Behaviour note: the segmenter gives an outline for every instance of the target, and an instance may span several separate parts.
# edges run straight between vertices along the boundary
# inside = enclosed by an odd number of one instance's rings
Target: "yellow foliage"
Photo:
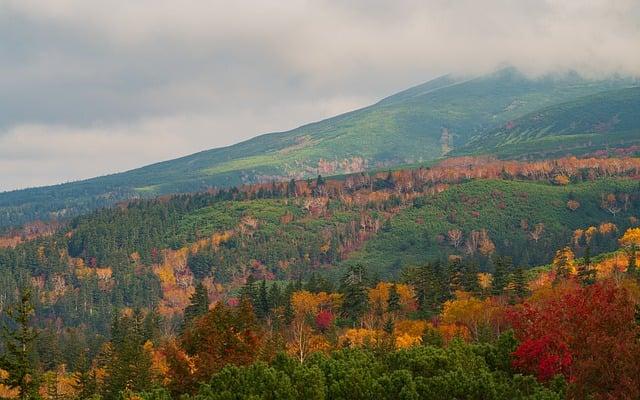
[[[570,182],[569,178],[567,176],[559,174],[554,177],[554,182],[556,185],[560,185],[563,186],[569,184]]]
[[[414,336],[407,334],[402,334],[395,337],[395,344],[396,348],[400,349],[407,348],[415,346],[422,344],[422,336]]]
[[[492,277],[490,273],[479,273],[478,276],[478,283],[481,289],[486,290],[490,288],[491,286],[492,281]]]
[[[455,325],[462,325],[467,328],[474,338],[478,338],[482,326],[500,327],[501,319],[503,308],[492,298],[488,298],[484,300],[474,297],[466,292],[458,291],[456,294],[456,299],[445,302],[441,316],[444,323]]]
[[[348,329],[339,337],[339,342],[341,346],[356,347],[361,347],[367,345],[375,345],[383,334],[379,331],[371,329],[359,328],[354,328],[352,329]]]
[[[457,337],[465,340],[469,340],[470,336],[469,330],[465,326],[456,324],[441,324],[436,328],[446,343]]]
[[[397,320],[394,325],[394,333],[399,336],[400,335],[408,335],[413,337],[417,337],[421,338],[425,330],[429,324],[423,320]]]
[[[575,274],[577,272],[575,262],[575,256],[572,250],[568,247],[564,247],[563,249],[557,251],[552,263],[554,270],[557,271],[565,269],[571,274]]]
[[[20,394],[19,389],[15,388],[11,388],[1,383],[5,380],[9,378],[9,373],[1,368],[0,370],[0,399],[11,399],[18,398]]]
[[[640,228],[631,228],[627,230],[619,241],[622,246],[627,246],[629,247],[634,245],[640,247]]]
[[[391,287],[393,284],[386,282],[380,282],[376,287],[369,289],[368,295],[370,304],[381,304],[384,312],[386,312]],[[402,284],[395,284],[396,290],[399,296],[401,309],[406,312],[413,310],[415,307],[415,298],[413,289],[410,285]]]

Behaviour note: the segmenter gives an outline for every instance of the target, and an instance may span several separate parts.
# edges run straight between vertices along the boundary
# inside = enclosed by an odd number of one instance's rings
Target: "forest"
[[[640,244],[640,159],[625,156],[568,158],[528,162],[466,157],[449,159],[428,167],[250,185],[126,202],[74,218],[11,228],[0,239],[0,309],[3,331],[0,343],[0,398],[47,399],[504,399],[635,399],[640,397],[640,288],[636,249]]]

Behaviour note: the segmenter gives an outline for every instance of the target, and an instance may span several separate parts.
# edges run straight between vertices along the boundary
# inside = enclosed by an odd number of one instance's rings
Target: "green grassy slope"
[[[640,86],[599,93],[549,107],[541,109],[509,122],[499,129],[473,137],[466,146],[460,149],[460,153],[485,153],[508,157],[527,155],[545,155],[572,152],[577,153],[609,147],[616,147],[640,144]]]
[[[232,146],[206,151],[122,173],[55,186],[0,193],[0,226],[19,224],[30,220],[77,214],[124,199],[135,197],[147,197],[167,193],[196,191],[207,187],[311,176],[318,174],[329,175],[433,160],[464,144],[473,136],[543,107],[610,89],[626,87],[634,83],[628,80],[587,81],[573,75],[531,80],[512,69],[504,69],[492,74],[468,80],[459,80],[443,77],[389,97],[371,106],[289,131],[264,135]]]
[[[447,231],[454,229],[462,230],[465,241],[471,232],[486,229],[499,254],[512,257],[516,265],[540,265],[548,263],[557,249],[569,243],[574,230],[606,222],[614,222],[622,232],[628,225],[628,217],[638,215],[640,204],[633,200],[626,212],[622,212],[614,217],[600,207],[602,194],[611,193],[638,194],[638,181],[619,179],[604,179],[598,181],[562,186],[554,186],[542,183],[500,180],[478,180],[454,186],[436,196],[424,198],[424,203],[407,209],[400,213],[358,252],[353,254],[348,262],[361,264],[383,276],[396,273],[403,267],[409,265],[420,265],[425,262],[455,254],[466,256],[464,244],[456,249],[447,238]],[[535,225],[540,223],[544,224],[544,232],[536,242],[531,238],[530,233]],[[567,202],[572,197],[581,204],[575,212],[567,209]],[[479,264],[487,265],[490,261],[485,257],[478,255]],[[599,243],[594,242],[591,249],[598,252],[608,250],[598,248]],[[526,221],[528,228],[523,228],[522,221]]]

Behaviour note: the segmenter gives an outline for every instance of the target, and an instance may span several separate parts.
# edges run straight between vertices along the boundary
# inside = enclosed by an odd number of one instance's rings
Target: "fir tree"
[[[630,277],[634,279],[638,277],[638,274],[636,258],[636,246],[632,245],[629,252],[629,258],[627,271],[627,275]]]
[[[595,279],[596,271],[592,268],[591,255],[591,250],[589,246],[587,246],[584,255],[582,263],[577,267],[577,276],[579,281],[581,285],[586,286],[595,283]]]
[[[263,279],[260,285],[257,301],[256,310],[256,315],[260,318],[266,318],[270,311],[270,305],[267,288],[266,282],[267,281]]]
[[[481,290],[478,279],[479,270],[478,265],[476,262],[471,261],[466,264],[463,269],[462,281],[462,285],[465,291],[472,293],[479,293]]]
[[[33,359],[34,353],[33,349],[37,335],[36,331],[31,325],[31,321],[35,313],[32,301],[31,288],[23,288],[20,294],[18,303],[6,311],[9,321],[3,325],[2,334],[4,353],[0,357],[0,368],[8,372],[9,376],[3,383],[11,388],[18,388],[20,392],[20,399],[38,399],[38,382]]]
[[[491,290],[493,295],[501,295],[503,292],[508,282],[508,276],[509,270],[511,266],[511,259],[507,257],[503,257],[499,256],[494,259],[494,272],[492,278],[492,283]]]
[[[397,290],[396,284],[392,284],[389,290],[389,296],[387,302],[387,311],[391,313],[394,313],[400,311],[400,296]]]
[[[514,291],[516,296],[521,299],[527,296],[528,292],[527,281],[523,267],[518,267],[514,272],[513,277]]]
[[[353,325],[364,315],[368,308],[368,295],[365,276],[363,266],[351,266],[343,278],[341,284],[341,291],[344,297],[343,298],[342,311],[344,316],[351,321]]]
[[[187,326],[192,321],[196,318],[200,316],[205,314],[209,309],[209,301],[207,288],[200,282],[196,286],[195,291],[190,298],[190,304],[185,308],[184,317],[184,325]]]

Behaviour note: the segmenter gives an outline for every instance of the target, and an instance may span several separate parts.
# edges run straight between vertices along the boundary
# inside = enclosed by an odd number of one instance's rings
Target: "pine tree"
[[[513,277],[514,291],[516,296],[521,299],[527,296],[528,292],[527,281],[524,271],[524,267],[518,267],[514,272]]]
[[[32,301],[32,295],[30,287],[21,290],[19,302],[7,310],[6,314],[11,322],[3,325],[2,333],[4,352],[0,357],[0,368],[8,372],[9,376],[4,383],[11,388],[18,388],[20,392],[20,399],[38,399],[38,383],[33,358],[34,353],[33,349],[37,335],[36,331],[31,325],[31,320],[35,313]]]
[[[392,284],[389,290],[389,296],[387,302],[387,311],[391,313],[395,313],[399,311],[400,311],[400,296],[397,290],[396,284]]]
[[[266,282],[267,281],[263,279],[260,285],[257,301],[256,314],[259,318],[266,318],[270,311],[270,305],[267,288]]]
[[[208,311],[209,307],[209,301],[207,288],[200,282],[196,286],[195,291],[190,298],[190,304],[185,308],[184,317],[184,326],[189,326],[187,325],[196,318],[204,314]]]
[[[343,298],[342,311],[344,316],[351,321],[353,325],[364,315],[368,308],[368,295],[364,270],[362,266],[351,266],[343,278],[341,284],[341,291],[344,297]]]
[[[501,295],[503,292],[508,282],[508,276],[509,270],[511,266],[511,259],[507,257],[502,257],[500,256],[495,258],[494,263],[494,272],[492,278],[492,283],[491,290],[493,295]]]
[[[478,276],[479,272],[478,263],[471,261],[466,264],[463,269],[462,281],[462,285],[465,291],[472,293],[479,293],[481,290],[479,283]]]
[[[146,391],[152,387],[151,370],[152,361],[150,356],[143,346],[147,339],[144,337],[143,318],[140,311],[135,311],[132,316],[116,316],[113,324],[111,346],[109,357],[109,362],[106,367],[107,376],[104,383],[104,399],[109,400],[120,399],[123,392],[129,390],[137,392]]]
[[[577,270],[577,274],[579,282],[584,286],[590,285],[595,283],[595,277],[596,271],[592,268],[591,261],[591,251],[589,246],[586,246],[585,252],[582,263],[578,266]]]

